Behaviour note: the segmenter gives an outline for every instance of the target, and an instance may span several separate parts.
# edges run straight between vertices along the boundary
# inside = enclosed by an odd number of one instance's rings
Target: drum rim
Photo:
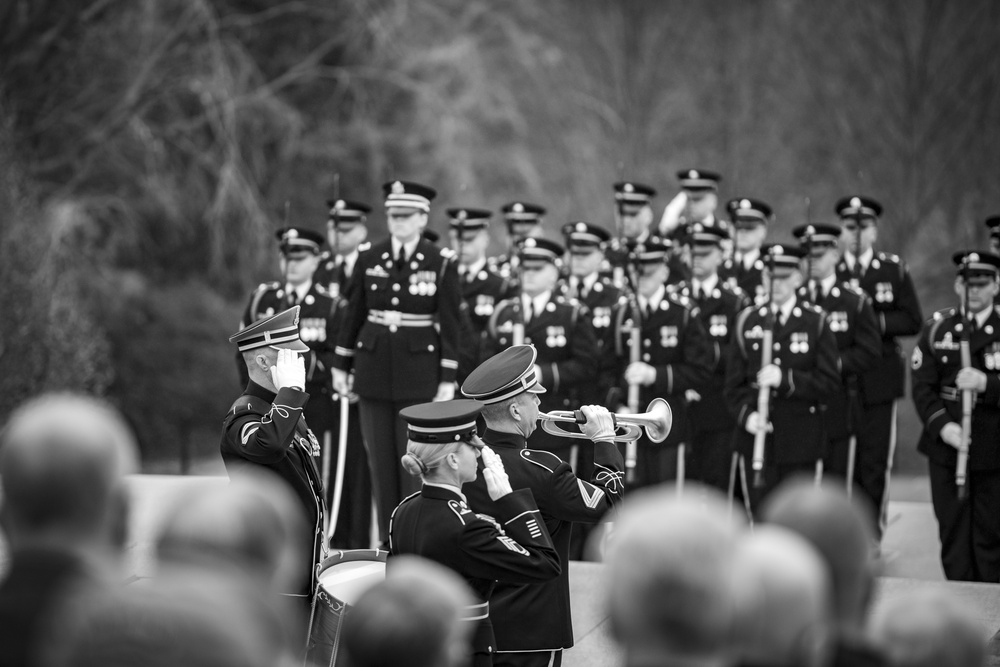
[[[338,550],[333,552],[327,557],[320,562],[317,574],[321,574],[328,568],[341,563],[360,561],[381,562],[386,563],[389,551],[380,549],[356,549],[352,550]]]

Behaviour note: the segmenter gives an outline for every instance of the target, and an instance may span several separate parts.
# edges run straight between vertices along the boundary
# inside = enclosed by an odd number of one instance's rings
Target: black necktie
[[[397,264],[398,268],[402,268],[406,262],[406,253],[405,246],[401,245],[399,249],[397,260]]]
[[[528,299],[525,310],[524,321],[525,323],[529,322],[533,317],[533,300]]]

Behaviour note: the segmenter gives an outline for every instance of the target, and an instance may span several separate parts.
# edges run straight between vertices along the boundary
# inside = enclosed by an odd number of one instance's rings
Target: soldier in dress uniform
[[[564,249],[560,244],[547,239],[530,237],[522,240],[520,258],[522,279],[521,295],[498,304],[488,325],[483,352],[490,357],[514,344],[515,327],[522,319],[524,324],[524,343],[533,345],[538,351],[539,372],[542,384],[550,388],[542,402],[543,411],[577,409],[581,393],[597,380],[597,343],[589,311],[578,302],[558,294],[557,288]],[[573,442],[542,431],[531,444],[535,447],[552,451],[569,461]]]
[[[1000,316],[993,302],[1000,288],[1000,257],[984,252],[957,252],[952,258],[959,268],[954,290],[968,308],[948,308],[937,312],[924,325],[912,357],[912,396],[924,427],[917,449],[928,458],[933,505],[939,526],[942,565],[947,579],[997,583],[1000,579],[1000,466],[1000,349]],[[966,497],[960,498],[956,482],[957,451],[962,441],[963,391],[973,391],[972,415],[967,464]],[[963,337],[968,337],[971,366],[963,366],[961,346]]]
[[[797,227],[792,231],[806,255],[806,273],[811,277],[798,291],[798,299],[821,308],[826,314],[829,327],[836,339],[840,362],[841,382],[837,392],[826,398],[826,420],[829,449],[824,462],[824,472],[846,478],[848,472],[849,458],[857,456],[850,452],[852,439],[857,436],[859,410],[858,381],[861,374],[873,368],[881,358],[881,337],[870,300],[865,293],[837,279],[836,266],[839,259],[840,227],[827,224],[810,224]]]
[[[458,375],[459,384],[485,357],[482,350],[484,332],[497,304],[511,295],[511,281],[498,275],[488,264],[486,253],[490,240],[487,228],[492,214],[489,210],[476,208],[451,208],[446,211],[450,219],[450,233],[452,247],[458,257],[458,271],[465,311],[468,317],[469,333],[462,338],[462,354]]]
[[[502,277],[511,280],[512,284],[516,286],[518,279],[518,256],[516,250],[524,239],[541,235],[544,217],[547,212],[546,208],[540,205],[523,201],[513,201],[502,206],[501,211],[505,221],[508,239],[508,252],[488,259],[490,269]]]
[[[490,667],[495,648],[490,607],[496,584],[540,584],[554,579],[561,572],[559,558],[530,489],[521,487],[513,491],[501,459],[486,446],[477,434],[476,422],[484,404],[474,400],[460,399],[412,406],[401,411],[400,415],[408,424],[409,444],[401,462],[408,473],[423,480],[421,491],[403,500],[393,513],[390,531],[390,556],[416,555],[441,563],[463,576],[478,598],[477,603],[466,609],[465,619],[476,624],[472,645],[474,667]],[[462,491],[463,486],[478,478],[477,459],[484,458],[482,479],[490,500],[489,515],[474,513]],[[473,503],[472,507],[479,511],[483,508]]]
[[[388,538],[388,520],[393,509],[417,484],[401,478],[398,463],[406,448],[406,429],[398,414],[404,407],[431,400],[450,400],[454,394],[457,368],[461,300],[453,251],[439,248],[421,237],[436,191],[426,186],[402,180],[384,184],[390,238],[360,252],[347,298],[343,323],[339,332],[334,363],[334,388],[341,393],[353,390],[359,397],[360,419],[375,491],[380,538],[384,543]]]
[[[634,181],[623,181],[614,184],[616,227],[621,237],[611,241],[607,254],[608,261],[614,272],[614,280],[617,285],[623,286],[629,278],[629,271],[634,261],[633,254],[637,246],[646,242],[652,238],[654,233],[653,225],[654,217],[652,202],[657,193],[654,188]],[[672,252],[669,258],[670,280],[676,283],[687,275],[688,268],[681,254]]]
[[[723,280],[732,286],[737,286],[757,305],[763,303],[767,297],[762,278],[763,266],[760,250],[766,237],[768,224],[773,221],[772,208],[767,204],[756,199],[740,198],[731,200],[727,205],[732,223],[734,237],[734,253],[732,258],[726,260],[720,272]]]
[[[609,407],[642,412],[654,397],[666,398],[673,414],[673,426],[666,440],[658,444],[652,443],[644,432],[639,440],[633,478],[629,481],[633,489],[675,479],[677,472],[677,446],[688,443],[690,436],[686,414],[686,395],[689,390],[702,391],[709,380],[714,361],[712,342],[698,317],[698,312],[670,296],[666,288],[669,246],[663,242],[652,240],[635,247],[638,281],[635,297],[636,303],[620,302],[614,309],[615,354],[618,365],[617,379],[620,402]],[[639,405],[625,408],[624,404],[631,384],[640,385]],[[631,335],[636,323],[636,315],[639,319],[641,351],[633,350]],[[638,307],[638,314],[633,313],[634,306]]]
[[[661,237],[679,241],[688,225],[699,223],[707,227],[719,226],[729,231],[728,221],[715,215],[718,205],[718,186],[723,177],[714,171],[702,169],[684,169],[677,172],[677,177],[681,190],[666,207],[657,227],[657,232]]]
[[[713,373],[701,389],[690,389],[685,392],[692,445],[688,477],[724,491],[728,488],[731,464],[732,438],[735,421],[724,407],[725,357],[738,314],[749,305],[746,295],[737,287],[728,286],[721,281],[718,270],[723,260],[723,240],[729,236],[725,229],[696,223],[689,226],[684,242],[689,245],[692,262],[692,276],[690,280],[679,283],[670,292],[683,304],[694,310],[713,343]]]
[[[304,412],[309,396],[304,389],[307,385],[305,364],[301,355],[310,353],[310,348],[300,340],[300,306],[293,307],[251,324],[229,338],[237,346],[248,369],[249,381],[243,395],[234,402],[224,420],[220,449],[228,474],[236,477],[247,467],[260,466],[273,472],[286,482],[299,500],[307,525],[314,527],[308,534],[309,544],[302,545],[301,553],[309,555],[309,563],[303,563],[302,586],[299,590],[285,592],[300,599],[304,605],[309,603],[316,588],[315,567],[326,553],[323,537],[326,507],[321,477],[315,462],[320,454],[320,442],[306,423]]]
[[[775,244],[762,248],[765,266],[764,283],[769,284],[770,302],[745,309],[737,319],[733,342],[728,350],[725,392],[728,407],[737,420],[735,444],[740,457],[740,476],[744,499],[752,507],[781,480],[799,471],[814,471],[826,455],[827,445],[823,413],[826,398],[839,390],[840,378],[836,341],[825,316],[819,308],[801,302],[795,295],[802,282],[800,262],[804,254],[799,248]],[[746,474],[752,455],[755,435],[762,429],[768,429],[760,486]],[[772,363],[762,365],[764,329],[773,322]],[[769,399],[769,418],[766,422],[758,410],[759,389],[771,387]]]
[[[861,196],[843,197],[836,206],[843,232],[844,256],[837,269],[838,279],[860,288],[871,297],[882,341],[880,363],[860,377],[859,385],[862,407],[857,440],[855,479],[868,496],[873,499],[878,535],[884,530],[888,487],[896,438],[896,401],[904,395],[906,368],[898,337],[918,334],[923,317],[912,279],[904,262],[897,256],[874,250],[882,206],[872,198]]]
[[[546,392],[540,381],[535,349],[528,344],[508,348],[480,365],[461,386],[463,394],[486,404],[481,414],[487,426],[482,438],[502,460],[513,489],[531,489],[559,556],[562,570],[558,578],[536,585],[497,585],[491,599],[491,613],[499,652],[494,654],[494,666],[528,667],[561,664],[562,650],[574,646],[567,563],[573,522],[593,524],[620,505],[624,493],[622,457],[613,440],[613,423],[609,411],[599,406],[582,406],[587,422],[580,427],[584,437],[593,442],[595,467],[590,481],[576,477],[569,465],[550,452],[527,448],[528,440],[536,430],[539,410],[539,395]],[[480,478],[463,487],[471,505],[481,512],[494,513],[485,482]]]
[[[367,228],[367,217],[371,210],[367,204],[343,199],[327,200],[329,215],[327,223],[327,240],[329,247],[322,255],[320,264],[314,276],[314,281],[325,286],[332,295],[346,294],[348,284],[353,275],[353,270],[360,250],[366,248]]]

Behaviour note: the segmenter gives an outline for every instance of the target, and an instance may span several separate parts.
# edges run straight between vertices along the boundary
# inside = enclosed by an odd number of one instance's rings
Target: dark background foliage
[[[42,389],[75,388],[106,395],[120,405],[139,430],[147,469],[180,468],[217,452],[218,425],[239,388],[228,342],[250,288],[277,275],[271,234],[283,219],[321,229],[337,175],[342,195],[378,204],[383,180],[408,177],[435,185],[442,194],[432,225],[444,229],[443,207],[460,204],[493,207],[517,196],[549,206],[548,235],[569,218],[611,224],[610,182],[624,176],[656,185],[662,207],[675,192],[674,171],[694,165],[723,172],[722,197],[753,195],[775,204],[775,239],[806,219],[831,220],[835,198],[860,190],[886,204],[879,245],[908,259],[927,313],[952,303],[950,250],[986,243],[981,219],[999,210],[1000,80],[1000,4],[986,0],[681,1],[677,0],[436,0],[429,2],[390,0],[9,0],[0,9],[0,414]],[[901,448],[912,450],[919,428],[907,403],[901,421]],[[383,220],[376,214],[371,236],[384,236]]]

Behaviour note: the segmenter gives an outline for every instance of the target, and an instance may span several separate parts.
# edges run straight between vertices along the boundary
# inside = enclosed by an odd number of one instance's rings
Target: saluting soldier
[[[306,391],[306,369],[301,355],[310,353],[310,348],[300,340],[299,315],[301,306],[295,306],[249,325],[229,338],[235,343],[248,370],[249,380],[243,395],[235,401],[224,419],[220,450],[228,475],[236,477],[249,467],[259,466],[270,470],[287,483],[299,501],[305,518],[311,528],[300,551],[307,560],[301,564],[301,588],[283,592],[308,605],[316,588],[316,566],[325,554],[323,535],[326,509],[322,481],[315,462],[319,452],[319,441],[308,426],[303,413],[309,397]]]
[[[939,527],[942,566],[947,579],[996,583],[1000,578],[1000,462],[1000,318],[993,301],[1000,290],[1000,257],[984,252],[957,252],[952,258],[959,268],[954,290],[961,301],[967,301],[967,309],[949,308],[937,312],[924,325],[912,358],[912,395],[918,413],[924,425],[918,448],[928,459],[933,504]],[[967,461],[966,498],[959,498],[956,480],[957,450],[962,441],[963,391],[973,392],[971,428]],[[963,336],[968,336],[971,365],[964,367],[960,348]]]
[[[652,399],[658,397],[666,399],[673,413],[673,426],[665,442],[653,444],[645,433],[639,438],[634,478],[630,478],[630,485],[635,488],[657,484],[675,478],[677,474],[677,446],[689,442],[689,424],[686,413],[686,395],[689,390],[703,391],[709,379],[714,360],[712,342],[698,317],[697,311],[674,299],[666,289],[669,246],[664,242],[652,240],[636,247],[634,255],[637,264],[638,282],[635,297],[638,308],[638,323],[632,305],[627,301],[617,304],[614,314],[614,336],[618,366],[619,403],[611,408],[624,407],[629,385],[639,384],[639,406],[628,409],[642,412]],[[637,325],[640,329],[641,351],[632,349],[632,331]]]
[[[732,339],[737,315],[750,304],[745,294],[737,287],[724,284],[717,273],[723,259],[723,240],[729,236],[725,229],[696,223],[689,226],[684,241],[689,245],[692,264],[691,280],[678,283],[671,292],[681,303],[692,308],[712,341],[712,372],[707,382],[699,389],[688,389],[685,393],[687,404],[686,412],[689,419],[691,443],[689,477],[724,491],[728,489],[729,474],[731,465],[732,437],[735,421],[725,406],[724,392],[726,351]]]
[[[497,584],[539,584],[554,579],[560,572],[559,558],[529,487],[513,490],[501,459],[486,446],[476,433],[476,421],[484,405],[478,401],[461,399],[413,406],[401,411],[401,416],[408,424],[409,445],[401,461],[406,471],[424,482],[421,491],[403,500],[393,513],[390,531],[390,556],[416,555],[441,563],[463,576],[478,598],[478,603],[464,610],[463,621],[476,623],[472,644],[474,667],[490,667],[496,646],[492,625],[490,603]],[[471,509],[461,488],[478,478],[477,461],[481,455],[484,461],[482,479],[490,501],[490,516],[475,513],[482,509],[474,503]]]
[[[561,245],[548,239],[528,237],[522,241],[520,257],[522,280],[520,296],[504,301],[496,308],[488,326],[484,349],[492,355],[514,344],[515,327],[522,319],[524,324],[524,343],[532,345],[538,350],[538,370],[542,384],[550,388],[542,402],[543,411],[577,409],[582,392],[597,380],[597,343],[589,312],[583,305],[556,292],[564,251]],[[568,461],[573,442],[541,431],[532,442],[534,447],[553,451]]]
[[[367,248],[367,217],[372,209],[366,204],[345,199],[327,200],[329,211],[327,223],[327,241],[329,248],[322,254],[320,263],[314,277],[315,282],[325,286],[332,296],[347,294],[350,280],[354,277],[354,268],[360,250]]]
[[[362,431],[368,454],[377,506],[380,540],[388,540],[388,520],[393,509],[416,484],[400,477],[398,462],[406,447],[406,429],[398,410],[430,400],[450,400],[454,395],[458,358],[458,338],[461,300],[453,251],[438,247],[421,237],[436,190],[420,184],[395,180],[383,185],[390,238],[359,253],[336,349],[333,384],[339,393],[351,392],[350,372],[353,368],[353,391],[358,395]]]
[[[768,224],[774,221],[771,207],[763,201],[747,198],[740,198],[728,201],[727,208],[731,217],[734,237],[734,253],[732,258],[725,261],[720,274],[723,280],[732,286],[739,287],[756,304],[762,304],[767,298],[762,279],[763,265],[761,258],[761,249],[767,235]]]
[[[858,381],[861,374],[871,369],[879,362],[881,355],[881,337],[869,297],[863,292],[837,279],[836,268],[839,257],[840,227],[827,224],[811,224],[798,226],[792,231],[802,250],[810,255],[804,260],[812,278],[798,290],[798,298],[819,307],[826,313],[828,325],[836,340],[838,349],[841,381],[838,391],[827,397],[826,419],[829,448],[824,464],[824,471],[846,478],[848,473],[849,457],[857,455],[850,452],[852,438],[857,438],[860,407],[858,391]]]
[[[725,392],[727,403],[737,422],[735,442],[740,458],[740,476],[744,499],[752,507],[783,479],[799,471],[815,471],[826,455],[827,441],[823,412],[827,397],[837,391],[840,381],[836,341],[825,316],[819,308],[801,302],[795,295],[802,282],[800,263],[804,253],[798,248],[775,244],[762,248],[765,285],[769,285],[770,303],[746,308],[738,317],[733,342],[728,351]],[[769,431],[765,444],[761,486],[751,485],[747,473],[752,456],[755,435],[762,429]],[[762,364],[764,329],[773,321],[772,359],[770,364]],[[770,388],[768,420],[759,413],[759,390],[761,386]]]
[[[636,247],[650,240],[654,233],[653,227],[654,217],[652,202],[657,193],[653,187],[633,181],[624,181],[613,184],[615,203],[615,224],[620,237],[612,240],[606,253],[608,262],[614,273],[614,280],[617,285],[622,286],[629,280],[629,272]],[[671,275],[684,277],[683,258],[671,256],[670,261]]]
[[[493,656],[496,667],[529,667],[561,664],[562,651],[573,646],[573,629],[570,604],[568,555],[574,523],[596,523],[621,504],[624,492],[622,457],[613,441],[614,429],[611,414],[601,406],[585,406],[581,408],[587,420],[580,428],[584,438],[593,442],[594,469],[591,478],[578,478],[568,464],[550,452],[526,447],[536,429],[539,410],[539,395],[546,391],[540,380],[535,350],[529,345],[518,345],[507,349],[480,365],[461,386],[463,394],[486,404],[481,414],[487,426],[482,438],[501,459],[513,489],[531,489],[556,548],[562,568],[558,578],[540,584],[518,585],[498,584],[491,599],[491,611],[498,650]],[[462,487],[472,507],[489,514],[494,513],[484,478]]]
[[[508,240],[508,252],[488,259],[490,268],[500,276],[511,281],[512,285],[516,286],[518,279],[518,264],[519,260],[517,250],[523,240],[527,238],[540,236],[542,232],[542,226],[547,209],[540,205],[524,201],[513,201],[502,206],[501,211],[505,221]]]
[[[898,256],[874,250],[882,206],[872,198],[861,196],[843,197],[836,205],[843,233],[842,241],[846,246],[844,257],[837,269],[838,279],[847,281],[866,292],[871,299],[882,341],[881,358],[876,367],[863,374],[859,382],[862,407],[858,432],[855,480],[872,500],[876,513],[875,522],[879,537],[885,527],[885,513],[889,480],[896,441],[896,401],[904,395],[906,368],[898,337],[918,334],[923,319],[919,301],[908,268]]]
[[[718,205],[718,186],[722,179],[721,175],[711,170],[696,168],[678,170],[676,175],[680,186],[680,191],[665,208],[658,225],[659,235],[665,238],[671,238],[684,233],[684,227],[698,222],[707,227],[719,226],[728,230],[728,222],[715,216]]]
[[[471,329],[461,342],[462,354],[458,375],[459,383],[485,358],[482,348],[486,328],[497,304],[511,295],[511,281],[500,276],[488,265],[486,253],[489,243],[488,225],[492,214],[489,210],[476,208],[448,208],[451,243],[459,261],[458,270],[463,300]]]

